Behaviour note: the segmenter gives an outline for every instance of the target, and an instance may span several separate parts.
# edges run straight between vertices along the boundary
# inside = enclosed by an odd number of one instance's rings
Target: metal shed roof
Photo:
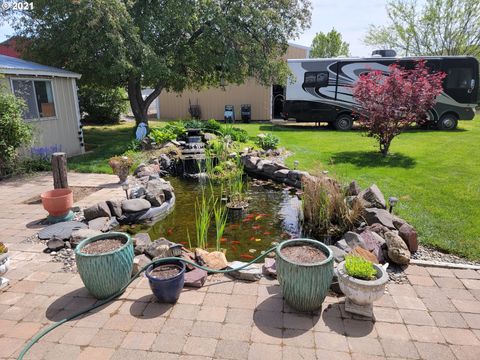
[[[82,75],[80,74],[57,68],[36,63],[4,55],[0,55],[0,74],[24,75],[47,76],[75,78],[79,79]]]

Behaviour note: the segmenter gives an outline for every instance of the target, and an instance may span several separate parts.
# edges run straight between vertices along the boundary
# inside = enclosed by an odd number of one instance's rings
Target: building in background
[[[219,120],[224,118],[225,105],[234,105],[235,117],[238,121],[242,118],[240,113],[242,104],[247,104],[251,106],[251,120],[270,120],[274,118],[280,118],[280,114],[282,107],[284,90],[283,86],[279,85],[264,86],[260,84],[254,79],[250,79],[241,85],[228,85],[223,88],[210,88],[198,91],[185,91],[181,93],[167,92],[162,92],[159,98],[159,103],[154,106],[159,110],[159,119],[178,119],[190,117],[190,105],[198,105],[201,119],[208,119],[213,118]],[[284,59],[299,59],[308,58],[309,52],[309,48],[304,46],[294,44],[290,44]]]

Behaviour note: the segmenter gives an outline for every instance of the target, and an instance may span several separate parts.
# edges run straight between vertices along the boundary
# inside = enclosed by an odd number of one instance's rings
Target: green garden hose
[[[191,265],[211,273],[227,273],[240,270],[265,257],[271,252],[276,250],[277,246],[274,246],[244,265],[233,269],[219,270],[210,269],[185,259],[176,257],[171,257],[159,259],[151,262],[140,269],[122,289],[108,298],[98,302],[86,309],[78,312],[48,326],[37,333],[34,337],[29,340],[20,353],[17,359],[22,360],[31,347],[47,334],[59,326],[75,318],[101,306],[113,300],[122,294],[134,280],[138,278],[149,266],[171,261],[180,261]]]

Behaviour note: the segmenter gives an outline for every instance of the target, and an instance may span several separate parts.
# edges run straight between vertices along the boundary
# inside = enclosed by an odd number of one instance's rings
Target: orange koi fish
[[[254,256],[253,256],[249,254],[242,254],[241,253],[240,258],[249,260],[250,259],[254,259]]]
[[[237,224],[232,224],[228,227],[231,229],[235,229],[239,227],[241,225]]]
[[[221,237],[220,242],[224,243],[228,241],[226,240],[228,239],[222,238]]]
[[[174,234],[173,233],[173,228],[171,228],[167,230],[167,234],[170,235]]]
[[[267,235],[271,235],[271,233],[272,232],[266,231],[262,234]]]
[[[241,244],[241,242],[236,240],[232,240],[231,243],[232,244]]]
[[[262,227],[259,225],[255,225],[251,227],[253,228],[251,229],[258,230]]]
[[[237,246],[233,245],[232,244],[231,249],[232,251],[236,252],[238,250]]]
[[[255,239],[255,237],[253,236],[252,237],[251,236],[249,240],[251,241],[254,241]]]

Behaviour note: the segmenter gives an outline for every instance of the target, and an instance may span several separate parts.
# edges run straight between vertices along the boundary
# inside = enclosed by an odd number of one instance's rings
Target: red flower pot
[[[73,205],[73,193],[71,189],[54,189],[41,194],[41,198],[44,209],[48,212],[50,216],[57,217],[66,215],[70,210]]]

